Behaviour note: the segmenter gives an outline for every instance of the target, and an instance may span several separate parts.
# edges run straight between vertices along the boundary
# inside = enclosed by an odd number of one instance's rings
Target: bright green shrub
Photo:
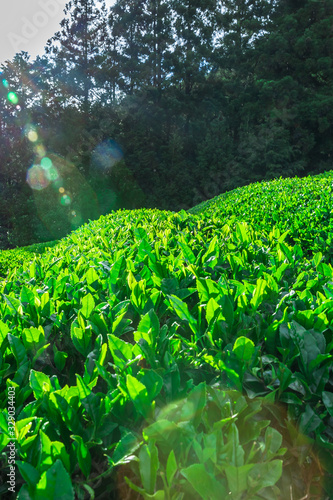
[[[239,455],[250,456],[256,441],[261,447],[245,465],[260,465],[272,479],[268,485],[248,474],[245,487],[254,498],[270,498],[280,489],[284,496],[286,483],[293,498],[301,498],[310,492],[314,498],[328,498],[332,489],[333,421],[332,372],[333,272],[329,251],[329,202],[322,206],[322,220],[327,222],[327,236],[311,235],[311,223],[295,216],[290,231],[286,233],[282,215],[275,225],[267,220],[252,197],[245,197],[246,190],[239,193],[248,224],[230,211],[228,218],[218,206],[196,215],[182,211],[176,214],[154,210],[118,211],[81,227],[44,253],[25,259],[1,281],[0,324],[0,451],[3,471],[8,472],[7,446],[13,437],[8,426],[8,388],[15,388],[17,476],[18,499],[58,498],[58,484],[64,484],[63,498],[117,496],[117,473],[129,457],[140,457],[134,473],[147,495],[167,487],[172,487],[171,496],[201,495],[193,481],[193,472],[201,472],[206,479],[215,474],[220,487],[238,499],[247,493],[233,491],[224,465],[205,455],[203,449],[217,439],[216,426],[222,428],[227,455],[239,436]],[[173,458],[163,439],[149,434],[163,416],[174,423],[179,447]],[[286,455],[269,456],[266,431],[269,426],[284,437],[276,450],[287,447]],[[156,482],[149,482],[143,470],[143,459],[158,454],[160,465],[151,463]],[[168,462],[174,473],[175,484],[163,483]],[[315,178],[311,187],[321,201],[323,186]],[[239,399],[247,406],[235,416],[232,404]],[[181,445],[186,426],[191,437],[188,450]],[[185,420],[192,405],[198,405],[198,416]],[[253,430],[252,442],[243,439],[243,427]],[[292,456],[298,467],[295,482],[291,472]],[[276,189],[276,199],[282,185],[275,181],[266,189]],[[229,406],[218,402],[231,395],[233,399]],[[263,403],[264,399],[272,405],[269,417]],[[249,217],[254,206],[258,219]],[[277,418],[275,408],[284,408]],[[272,422],[260,428],[262,420]],[[7,491],[3,483],[0,494]]]

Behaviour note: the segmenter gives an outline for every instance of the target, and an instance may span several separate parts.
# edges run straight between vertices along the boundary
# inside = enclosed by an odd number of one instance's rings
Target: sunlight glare
[[[17,96],[14,92],[9,92],[7,96],[8,100],[13,104],[15,105],[17,104],[19,100]]]
[[[44,156],[41,161],[41,165],[43,168],[48,170],[49,169],[53,166],[52,160],[49,158],[45,156]]]
[[[30,124],[25,127],[24,132],[26,136],[30,142],[37,142],[38,138],[38,135],[35,126],[34,126]],[[35,149],[36,154],[42,153],[45,149],[42,145],[38,145]]]
[[[118,162],[123,158],[123,153],[119,145],[113,140],[109,139],[99,144],[95,149],[92,155],[91,165],[92,169],[106,171],[110,169]]]
[[[61,203],[63,206],[70,205],[71,203],[71,199],[69,195],[65,194],[61,197]]]
[[[43,158],[46,154],[46,150],[45,148],[41,143],[34,148],[35,153],[41,158]],[[41,162],[42,164],[42,161]]]
[[[32,165],[29,169],[27,175],[27,182],[32,189],[39,191],[44,189],[49,185],[50,181],[47,177],[44,169],[39,165]]]
[[[28,139],[32,142],[36,142],[38,139],[38,135],[36,131],[32,130],[30,131],[29,131],[27,135]]]
[[[51,167],[45,168],[43,165],[43,169],[47,178],[50,182],[54,182],[58,180],[59,178],[59,174],[57,169],[52,165]]]

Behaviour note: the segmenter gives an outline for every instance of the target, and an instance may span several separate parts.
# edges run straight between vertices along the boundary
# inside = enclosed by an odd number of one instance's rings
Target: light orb
[[[26,180],[30,187],[34,190],[40,191],[44,189],[48,186],[50,182],[46,175],[45,174],[45,170],[39,165],[32,165],[29,169],[27,173],[27,178]]]
[[[8,100],[13,104],[15,105],[19,103],[18,102],[19,100],[17,95],[13,92],[9,92],[7,95]]]

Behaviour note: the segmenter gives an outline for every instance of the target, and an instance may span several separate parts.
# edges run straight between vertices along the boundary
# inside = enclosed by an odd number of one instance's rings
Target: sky
[[[59,30],[59,24],[64,16],[63,10],[68,0],[0,0],[0,65],[7,60],[12,60],[15,54],[22,51],[27,51],[31,56],[31,61],[38,55],[43,55],[47,40],[53,36],[55,32]],[[107,0],[107,5],[111,4],[111,0]]]

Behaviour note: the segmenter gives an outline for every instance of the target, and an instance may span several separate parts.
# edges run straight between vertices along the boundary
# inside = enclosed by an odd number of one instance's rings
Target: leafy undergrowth
[[[139,498],[163,500],[221,499],[333,499],[333,385],[332,374],[333,268],[330,262],[331,175],[253,185],[222,196],[194,214],[162,212],[157,210],[118,211],[80,228],[45,253],[28,260],[1,280],[0,329],[0,410],[1,498],[7,498],[10,442],[16,445],[16,490],[19,499],[112,499]],[[15,406],[15,437],[9,418]],[[299,207],[297,211],[295,193],[299,192]],[[283,207],[283,189],[288,193]]]

